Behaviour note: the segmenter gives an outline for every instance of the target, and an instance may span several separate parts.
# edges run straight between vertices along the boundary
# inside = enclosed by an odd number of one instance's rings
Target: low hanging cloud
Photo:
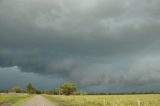
[[[6,67],[4,68],[0,67],[0,82],[2,86],[1,85],[1,89],[11,90],[15,85],[20,85],[24,91],[26,89],[26,85],[29,83],[32,83],[34,87],[35,87],[39,89],[55,89],[55,86],[58,86],[64,82],[64,79],[62,78],[58,78],[60,77],[50,75],[46,76],[34,74],[35,73],[30,73],[20,72],[20,68],[16,67],[18,66],[15,66],[11,67]]]
[[[159,60],[160,28],[160,13],[159,15],[160,8],[159,6],[160,2],[157,0],[148,1],[150,0],[123,0],[119,1],[115,0],[60,0],[15,0],[1,0],[0,3],[0,66],[5,67],[18,66],[22,72],[28,72],[46,76],[49,75],[56,75],[67,81],[73,81],[79,83],[80,87],[89,89],[93,87],[98,90],[100,89],[103,91],[102,87],[98,88],[100,86],[110,86],[114,89],[117,86],[124,86],[127,91],[130,84],[135,85],[135,90],[137,91],[139,84],[146,85],[154,82],[155,86],[158,85],[160,70]],[[154,87],[146,90],[154,90]],[[125,89],[120,87],[119,91]],[[146,88],[140,88],[144,90]]]

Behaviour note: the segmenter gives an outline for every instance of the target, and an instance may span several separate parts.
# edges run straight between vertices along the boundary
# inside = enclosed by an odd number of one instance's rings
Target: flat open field
[[[106,95],[102,96],[98,95],[92,96],[88,95],[84,96],[53,96],[45,95],[45,97],[46,97],[53,102],[54,102],[58,105],[56,106],[160,106],[160,95],[158,94],[152,94],[148,95]]]
[[[0,106],[22,106],[20,105],[24,103],[22,102],[25,102],[29,97],[30,99],[31,95],[23,94],[16,94],[12,93],[14,94],[0,94]]]
[[[61,96],[51,95],[36,95],[18,94],[1,94],[0,97],[0,106],[160,106],[160,95],[158,94],[139,95],[89,95],[69,96],[65,96],[59,95]]]

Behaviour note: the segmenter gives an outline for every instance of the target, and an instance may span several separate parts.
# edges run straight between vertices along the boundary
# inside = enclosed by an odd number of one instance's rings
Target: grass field
[[[6,105],[13,106],[22,106],[20,105],[24,103],[22,102],[25,102],[29,97],[30,99],[31,95],[23,94],[0,94],[0,106]]]
[[[45,97],[54,102],[57,103],[57,106],[160,106],[160,95],[158,94],[151,94],[147,95],[106,95],[102,96],[98,95],[92,96],[86,95],[88,96],[53,96],[45,95]]]

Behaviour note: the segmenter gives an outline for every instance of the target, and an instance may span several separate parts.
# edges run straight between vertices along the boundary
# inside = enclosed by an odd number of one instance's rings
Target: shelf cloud
[[[160,7],[160,0],[119,0],[73,0],[6,0],[0,0],[0,71],[6,71],[2,68],[15,66],[21,70],[17,73],[26,73],[35,75],[40,77],[44,76],[46,78],[48,75],[57,76],[57,81],[59,77],[65,81],[71,81],[79,83],[79,88],[84,89],[99,91],[116,91],[120,92],[124,90],[129,91],[155,91],[159,87],[160,75],[160,46],[160,13],[159,15]],[[147,86],[153,83],[153,88]],[[7,71],[9,75],[12,72]],[[2,77],[0,80],[4,80]],[[131,84],[133,87],[130,88]]]

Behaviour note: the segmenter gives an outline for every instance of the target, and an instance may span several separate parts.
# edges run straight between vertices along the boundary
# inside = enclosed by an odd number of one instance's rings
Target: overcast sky
[[[0,0],[0,89],[11,89],[12,86],[17,84],[24,87],[27,83],[32,82],[37,87],[41,89],[54,89],[64,82],[74,82],[78,83],[78,88],[83,91],[106,92],[125,92],[156,91],[160,91],[160,0]]]

